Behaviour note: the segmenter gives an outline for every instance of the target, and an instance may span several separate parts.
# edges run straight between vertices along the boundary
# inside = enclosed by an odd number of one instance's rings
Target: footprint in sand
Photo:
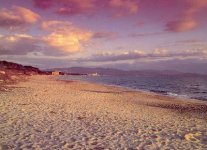
[[[187,141],[197,142],[201,141],[198,139],[201,135],[201,134],[197,132],[197,133],[192,134],[194,133],[189,133],[184,136]]]

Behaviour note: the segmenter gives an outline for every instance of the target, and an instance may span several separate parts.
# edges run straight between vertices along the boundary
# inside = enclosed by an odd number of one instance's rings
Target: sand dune
[[[10,91],[4,92],[0,92],[0,140],[1,149],[95,149],[99,150],[104,149],[154,149],[207,149],[207,103],[194,100],[185,100],[172,98],[150,93],[130,91],[130,90],[82,82],[74,82],[56,81],[53,77],[45,76],[32,76],[29,81],[16,84],[11,86]]]

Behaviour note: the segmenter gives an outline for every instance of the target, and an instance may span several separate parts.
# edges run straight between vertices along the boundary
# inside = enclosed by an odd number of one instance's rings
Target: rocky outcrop
[[[0,71],[7,70],[14,70],[12,71],[24,74],[40,74],[45,73],[41,71],[37,68],[30,66],[23,66],[23,65],[11,62],[4,61],[0,61],[0,66],[1,70]]]
[[[19,81],[25,80],[27,77],[28,76],[32,75],[45,74],[50,74],[47,72],[42,71],[37,68],[30,66],[23,66],[23,65],[11,62],[4,61],[0,61],[0,90],[4,90],[8,89],[7,86],[9,84],[15,83]]]

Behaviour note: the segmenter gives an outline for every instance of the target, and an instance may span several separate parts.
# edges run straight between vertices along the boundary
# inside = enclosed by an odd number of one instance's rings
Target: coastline
[[[207,105],[206,101],[179,99],[148,92],[134,91],[128,89],[115,87],[79,81],[63,81],[57,80],[52,76],[32,76],[25,82],[21,82],[14,85],[10,85],[11,91],[3,92],[0,91],[0,107],[1,111],[0,124],[1,128],[0,133],[0,144],[2,149],[11,149],[20,148],[33,149],[37,148],[44,149],[50,148],[57,149],[79,149],[83,148],[90,149],[174,149],[188,149],[192,148],[203,149],[207,149],[207,124]]]
[[[107,87],[111,87],[116,89],[116,88],[121,90],[125,90],[133,92],[143,93],[144,94],[155,96],[165,97],[166,99],[168,98],[182,101],[186,102],[190,101],[193,102],[197,102],[202,104],[207,105],[207,101],[206,100],[198,99],[191,98],[186,95],[187,96],[178,95],[176,94],[176,97],[174,94],[176,93],[169,94],[163,94],[156,92],[155,92],[148,90],[142,89],[138,89],[130,87],[118,85],[113,84],[101,83],[92,82],[88,81],[78,80],[72,80],[74,79],[68,80],[60,78],[55,78],[56,81],[60,81],[64,82],[64,81],[68,82],[66,81],[78,82],[82,83],[91,84]]]
[[[146,82],[147,86],[140,86],[139,84],[143,85],[142,81],[143,83],[142,79],[140,82],[141,82],[140,84],[138,79],[138,81],[134,80],[134,82],[138,82],[135,85],[128,82],[123,83],[121,80],[126,80],[124,79],[120,79],[120,81],[118,82],[113,82],[113,80],[104,77],[105,78],[97,78],[99,79],[93,78],[88,78],[84,76],[82,77],[83,76],[78,77],[69,75],[70,76],[66,75],[65,76],[61,76],[57,77],[57,79],[62,80],[70,80],[87,82],[91,83],[104,85],[109,86],[114,86],[120,88],[124,88],[135,91],[147,92],[154,93],[161,95],[178,98],[183,99],[189,99],[196,100],[207,101],[206,96],[207,95],[200,95],[200,93],[206,93],[206,91],[202,91],[203,89],[202,90],[196,89],[198,91],[191,91],[190,89],[195,87],[186,87],[187,89],[187,93],[185,90],[181,91],[175,90],[181,88],[178,86],[173,88],[173,89],[168,87],[168,85],[163,85],[159,87],[157,88],[159,89],[155,89],[154,86],[153,82],[152,81],[152,85],[148,85]],[[184,89],[185,89],[185,87],[181,87]],[[115,81],[117,79],[115,78],[114,78]],[[147,82],[147,79],[143,79],[146,80]],[[181,83],[180,83],[181,85],[183,84]],[[173,84],[172,82],[172,84],[171,87]],[[191,84],[193,83],[188,83]],[[112,78],[113,79],[113,75]],[[150,78],[149,80],[151,80]],[[165,82],[164,80],[163,82]],[[157,84],[159,84],[158,82]],[[198,94],[195,94],[196,93]]]

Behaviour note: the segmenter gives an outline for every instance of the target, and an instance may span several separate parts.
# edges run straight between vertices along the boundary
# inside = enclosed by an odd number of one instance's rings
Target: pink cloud
[[[44,9],[49,8],[54,6],[54,10],[55,8],[56,10],[55,12],[61,15],[74,15],[84,13],[88,13],[93,12],[93,11],[95,8],[95,4],[96,0],[33,0],[36,7],[38,7]]]
[[[50,0],[52,1],[46,0],[33,0],[36,7],[38,7],[44,9],[52,7],[55,11],[57,14],[64,15],[68,15],[68,16],[80,14],[92,14],[102,9],[108,10],[111,9],[114,11],[114,16],[118,17],[123,16],[126,14],[136,14],[138,11],[138,2],[135,0],[109,0],[105,1],[99,0]]]
[[[73,24],[71,22],[67,21],[51,20],[47,20],[49,21],[43,21],[41,26],[43,30],[52,31],[52,32],[56,31],[60,31],[64,32],[66,30],[67,32],[70,28],[71,31],[72,29],[75,30]]]
[[[33,24],[37,22],[40,18],[40,16],[36,13],[26,8],[18,6],[14,6],[10,9],[4,9],[6,8],[0,9],[0,27],[3,27],[9,29],[15,29],[21,26],[24,26]]]
[[[85,9],[90,9],[95,7],[94,2],[95,4],[95,0],[83,0],[85,1],[81,0],[61,0],[60,2],[67,6],[68,5],[69,6],[73,4],[80,8]]]
[[[185,9],[181,15],[181,17],[172,21],[168,22],[166,25],[166,29],[167,31],[178,32],[183,32],[190,31],[196,28],[199,24],[195,17],[196,17],[197,13],[206,7],[207,7],[207,1],[205,0],[186,0],[186,4],[187,8]]]
[[[52,6],[53,2],[53,0],[32,0],[34,1],[34,5],[37,7],[42,8],[48,8]]]
[[[124,12],[128,11],[130,14],[134,14],[137,13],[138,9],[138,6],[137,1],[133,0],[110,0],[109,4],[110,4],[111,7],[117,8],[126,11]]]
[[[85,1],[79,0],[61,0],[63,1],[59,1],[63,4],[64,7],[59,8],[57,11],[58,14],[67,15],[73,15],[83,13],[89,13],[93,11],[95,7],[94,2],[96,1],[94,0],[83,0]]]
[[[195,20],[193,19],[188,19],[186,20],[172,21],[167,23],[166,25],[167,29],[166,29],[167,31],[180,32],[184,32],[192,30],[196,28],[198,24],[199,23]]]
[[[188,9],[185,10],[184,14],[185,16],[190,18],[193,17],[194,17],[194,15],[200,11],[200,10],[205,8],[206,6],[207,8],[207,1],[205,0],[189,0],[187,1],[188,5]]]
[[[81,51],[82,45],[90,40],[92,36],[92,32],[82,29],[74,25],[70,22],[64,21],[51,20],[49,21],[44,21],[42,24],[42,29],[49,31],[50,31],[49,35],[43,37],[43,41],[48,45],[57,49],[60,51],[63,51],[69,53],[76,53]]]
[[[1,35],[0,33],[0,55],[27,55],[40,54],[40,56],[68,56],[68,55],[77,53],[83,50],[84,44],[88,43],[92,37],[93,33],[91,32],[76,26],[70,22],[64,21],[51,20],[47,21],[43,21],[42,24],[42,30],[46,31],[49,33],[48,34],[41,37],[39,36],[34,36],[27,34],[19,34]]]

